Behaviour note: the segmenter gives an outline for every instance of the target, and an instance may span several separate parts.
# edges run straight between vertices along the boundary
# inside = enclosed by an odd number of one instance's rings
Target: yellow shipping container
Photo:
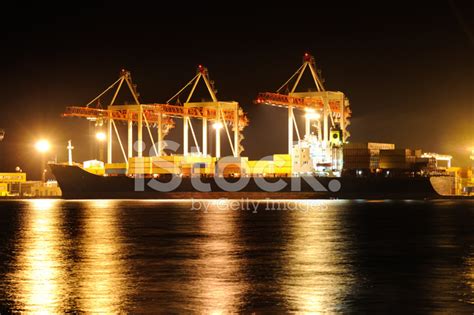
[[[264,167],[271,165],[275,164],[274,163],[273,161],[263,160],[249,160],[248,163],[249,167],[255,166]]]
[[[107,163],[109,164],[105,164],[105,169],[122,169],[127,168],[127,164],[125,163]]]
[[[286,168],[274,168],[274,173],[277,174],[287,174],[292,173],[292,169],[288,167],[284,167]]]
[[[181,170],[178,168],[165,168],[155,167],[152,169],[152,173],[155,174],[177,174],[181,173]]]
[[[188,156],[183,160],[187,163],[192,163],[190,164],[197,163],[211,163],[215,161],[215,158],[210,157],[206,157],[200,156],[202,157],[196,156]]]
[[[26,180],[26,173],[0,173],[0,182],[7,183],[14,183],[25,182]]]
[[[129,158],[129,163],[132,163],[151,161],[151,159],[154,157],[150,157],[144,156],[146,157],[133,157]]]
[[[129,166],[128,171],[128,173],[135,174],[150,174],[152,169],[150,166],[146,167],[138,166],[140,167]]]
[[[292,167],[292,163],[290,162],[279,161],[275,161],[273,165],[276,168],[290,168]]]
[[[4,197],[7,196],[8,196],[8,184],[6,183],[0,183],[0,196]]]
[[[291,156],[288,154],[275,154],[274,153],[273,158],[275,161],[280,160],[291,161]]]
[[[185,158],[181,155],[171,155],[169,156],[158,156],[152,157],[152,161],[181,161]]]
[[[274,161],[260,160],[258,161],[249,161],[249,163],[248,164],[250,169],[273,169],[274,167]]]

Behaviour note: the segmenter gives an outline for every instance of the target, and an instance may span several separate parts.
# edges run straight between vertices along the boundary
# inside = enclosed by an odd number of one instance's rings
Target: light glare
[[[103,132],[97,132],[96,134],[96,138],[98,141],[102,141],[106,140],[106,134]]]
[[[223,124],[221,122],[217,122],[213,124],[213,128],[217,130],[218,129],[219,129],[223,128]]]
[[[35,147],[38,152],[43,153],[49,151],[50,147],[50,145],[48,141],[43,139],[36,142]]]
[[[318,120],[320,118],[320,114],[319,113],[311,112],[307,112],[305,115],[305,117],[309,119],[313,119]]]

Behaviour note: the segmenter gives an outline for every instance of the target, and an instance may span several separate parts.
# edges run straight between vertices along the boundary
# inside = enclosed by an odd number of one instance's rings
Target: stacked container
[[[190,171],[190,165],[183,162],[183,156],[179,155],[174,155],[170,156],[151,157],[151,172],[154,174],[180,174],[184,172],[182,168],[184,164],[185,168],[185,172]]]
[[[367,143],[351,143],[349,144],[345,144],[343,148],[343,169],[371,169],[371,153]]]
[[[105,174],[110,175],[123,175],[127,174],[127,164],[125,163],[107,163],[109,164],[105,164]]]
[[[288,154],[277,154],[273,155],[274,174],[277,175],[282,176],[286,175],[287,176],[291,174],[292,172],[292,160],[290,155]]]
[[[243,176],[249,173],[248,164],[248,157],[227,157],[218,161],[217,166],[218,174],[225,177],[230,176],[236,176],[234,175]]]
[[[129,167],[128,172],[129,174],[138,175],[147,175],[152,174],[152,170],[151,157],[131,157],[133,158],[129,158]]]
[[[415,157],[416,156],[412,155],[412,150],[408,149],[396,149],[394,150],[380,150],[380,158],[379,167],[383,169],[408,169],[415,161]]]

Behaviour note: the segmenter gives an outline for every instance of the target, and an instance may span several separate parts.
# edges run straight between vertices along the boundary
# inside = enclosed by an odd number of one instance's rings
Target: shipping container
[[[105,170],[105,174],[112,175],[123,175],[127,174],[127,168],[106,168]]]

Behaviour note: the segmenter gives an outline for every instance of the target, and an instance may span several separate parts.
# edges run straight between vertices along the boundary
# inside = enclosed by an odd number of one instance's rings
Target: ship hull
[[[173,178],[161,177],[157,179],[147,178],[140,180],[123,175],[115,176],[101,176],[90,173],[79,167],[60,164],[50,164],[51,169],[59,184],[64,199],[211,199],[227,198],[232,199],[246,198],[253,199],[402,199],[432,199],[443,198],[434,189],[429,179],[425,177],[406,177],[396,178],[374,177],[346,177],[330,178],[326,177],[264,178],[247,178],[247,182],[237,191],[229,191],[226,187],[222,188],[221,182],[212,177],[202,178],[176,178],[180,184],[169,191],[159,191],[154,184],[161,184],[169,181]],[[270,192],[261,188],[262,180],[268,183],[274,183],[278,181],[283,188]],[[208,191],[202,191],[196,188],[196,180],[208,187]],[[235,184],[239,178],[229,178],[225,181]]]

